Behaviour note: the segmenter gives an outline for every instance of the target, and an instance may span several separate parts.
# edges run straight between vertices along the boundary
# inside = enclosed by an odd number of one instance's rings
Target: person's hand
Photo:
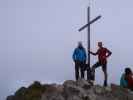
[[[88,50],[89,53],[92,51]]]

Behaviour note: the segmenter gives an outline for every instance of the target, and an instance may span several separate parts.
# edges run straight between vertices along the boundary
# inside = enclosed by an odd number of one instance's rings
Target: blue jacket
[[[127,87],[128,85],[127,79],[126,81],[125,78],[125,74],[122,74],[120,81],[120,86],[123,87]]]
[[[76,48],[73,53],[73,60],[76,61],[76,60],[81,61],[81,62],[86,61],[86,52],[84,48],[79,49],[81,48]]]

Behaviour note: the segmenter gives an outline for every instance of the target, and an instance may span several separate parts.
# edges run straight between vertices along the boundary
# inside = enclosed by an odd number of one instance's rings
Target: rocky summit
[[[28,87],[22,87],[16,91],[17,92],[13,94],[15,95],[8,96],[6,100],[133,100],[133,92],[132,92],[127,89],[125,89],[117,85],[113,84],[112,83],[110,87],[103,87],[99,85],[96,85],[92,86],[86,81],[81,79],[81,80],[76,81],[70,80],[65,81],[62,85],[54,84],[42,84],[39,82],[35,82]]]

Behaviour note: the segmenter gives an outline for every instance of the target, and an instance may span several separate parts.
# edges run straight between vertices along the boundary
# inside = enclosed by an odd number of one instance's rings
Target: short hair
[[[77,43],[80,45],[82,45],[82,42],[80,41]]]
[[[125,68],[125,74],[128,75],[132,73],[132,70],[129,68]]]
[[[104,44],[102,42],[98,42],[98,44]]]

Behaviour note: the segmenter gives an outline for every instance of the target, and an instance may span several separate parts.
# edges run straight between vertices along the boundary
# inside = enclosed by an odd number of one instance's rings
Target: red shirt
[[[107,57],[106,57],[109,50],[106,48],[100,48],[99,50],[98,48],[97,55],[98,53],[98,58],[99,62],[101,62],[103,64],[107,63]]]
[[[129,88],[133,88],[133,75],[129,75],[127,76],[128,86]]]

